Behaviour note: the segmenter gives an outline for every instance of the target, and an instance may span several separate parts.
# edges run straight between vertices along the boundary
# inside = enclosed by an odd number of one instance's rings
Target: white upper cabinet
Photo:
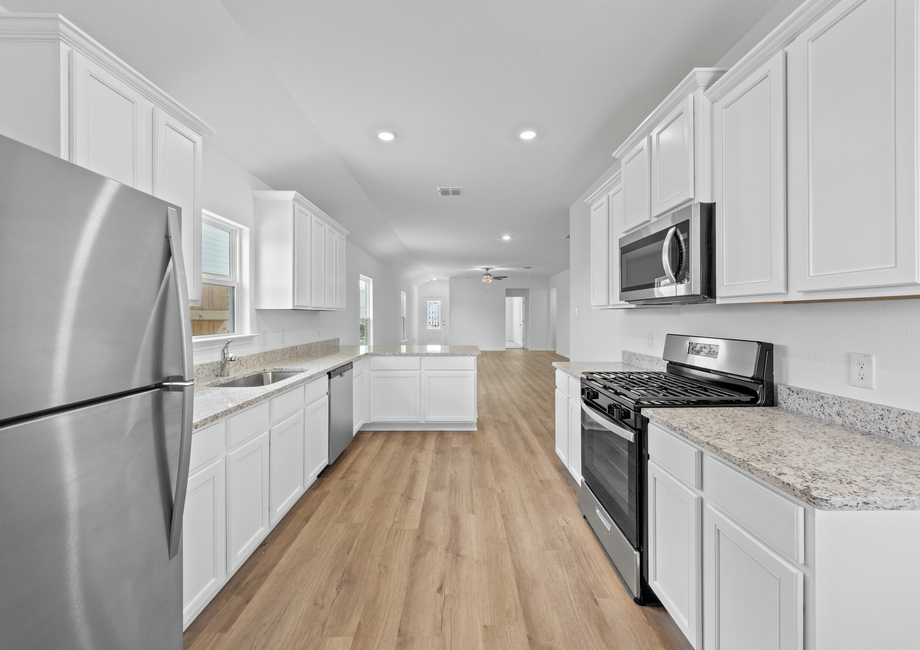
[[[215,131],[63,17],[56,14],[0,14],[0,133],[178,205],[181,209],[183,248],[190,302],[201,304],[201,208],[200,203],[202,139]]]
[[[652,131],[650,136],[651,214],[656,217],[694,198],[694,140],[693,117],[694,99],[691,95],[673,109]]]
[[[682,81],[613,154],[621,163],[624,210],[623,232],[627,232],[648,222],[693,200],[704,202],[712,201],[711,103],[703,94],[725,71],[717,68],[696,68]]]
[[[590,219],[590,268],[591,306],[605,306],[609,304],[609,283],[610,249],[608,197],[605,193],[591,206]]]
[[[717,295],[720,302],[762,301],[771,295],[783,300],[787,290],[786,258],[786,147],[785,52],[780,51],[745,78],[719,87],[713,103],[714,119],[714,187],[716,206],[716,251]]]
[[[255,309],[343,310],[345,306],[345,241],[348,231],[295,191],[258,191],[254,193],[256,207],[256,278]],[[337,294],[341,286],[341,297]]]
[[[628,231],[644,224],[651,219],[650,200],[650,179],[648,143],[648,138],[643,138],[633,149],[624,155],[621,161],[621,180],[623,188],[624,214],[623,231]]]
[[[863,297],[917,293],[918,276],[917,133],[917,8],[915,0],[842,0],[807,26],[789,47],[789,177],[790,243],[792,282],[803,298]],[[876,290],[897,285],[914,285],[897,290]]]

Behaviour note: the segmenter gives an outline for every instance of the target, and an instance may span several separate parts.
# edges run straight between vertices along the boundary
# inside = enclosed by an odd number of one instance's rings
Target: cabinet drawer
[[[270,410],[269,403],[262,403],[229,418],[227,424],[227,449],[231,449],[258,434],[268,429],[270,424]]]
[[[210,462],[222,454],[224,450],[225,434],[225,422],[222,420],[193,433],[190,456],[190,474],[194,474],[198,468]]]
[[[379,357],[375,356],[370,358],[370,370],[421,370],[421,357],[405,356],[385,356]]]
[[[706,456],[703,465],[704,489],[707,497],[713,503],[756,536],[787,557],[801,563],[805,562],[804,553],[804,507],[796,504],[722,462]]]
[[[276,423],[303,407],[304,403],[304,386],[298,386],[270,400],[271,410],[271,422]]]
[[[571,399],[580,401],[580,387],[581,389],[580,379],[568,376],[568,395]]]
[[[696,489],[701,489],[701,451],[695,448],[675,435],[655,424],[649,422],[648,429],[648,450],[650,457],[672,474],[687,485]]]
[[[328,376],[323,376],[307,383],[305,387],[305,405],[309,405],[328,393]]]
[[[568,387],[568,375],[561,370],[556,368],[555,375],[556,388],[567,395]]]
[[[476,370],[476,361],[475,357],[467,356],[453,356],[435,357],[424,357],[424,369],[429,370]]]

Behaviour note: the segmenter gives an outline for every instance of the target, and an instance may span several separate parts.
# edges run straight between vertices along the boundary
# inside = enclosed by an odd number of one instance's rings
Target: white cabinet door
[[[591,206],[590,219],[590,272],[591,306],[607,306],[609,302],[609,294],[610,258],[609,250],[610,240],[610,223],[608,209],[608,195],[604,196]]]
[[[267,534],[269,530],[269,501],[270,435],[268,430],[227,455],[228,529],[228,571],[232,573],[241,565]]]
[[[336,289],[337,285],[336,278],[336,233],[332,228],[327,225],[325,235],[325,307],[328,309],[334,309],[337,303],[336,294]]]
[[[704,554],[704,647],[708,650],[800,650],[804,644],[803,621],[803,572],[781,558],[713,507],[707,504],[705,511]]]
[[[305,408],[304,481],[305,487],[309,487],[315,480],[318,475],[328,464],[329,421],[328,396],[325,395]]]
[[[918,283],[918,279],[917,132],[917,6],[913,0],[843,0],[814,22],[789,46],[789,213],[793,287],[804,292],[864,288]]]
[[[631,308],[634,306],[619,299],[620,281],[620,271],[619,238],[623,232],[625,220],[625,208],[623,187],[621,183],[612,189],[608,194],[609,226],[609,255],[608,304],[613,307],[622,308]]]
[[[367,381],[366,358],[355,363],[354,367],[353,386],[353,403],[354,409],[353,413],[354,433],[357,433],[360,429],[367,421],[367,410],[368,406],[367,391]]]
[[[759,301],[766,294],[784,295],[787,290],[786,269],[786,111],[785,52],[780,51],[714,104],[715,189],[717,198],[716,223],[718,298],[757,296]]]
[[[335,267],[336,295],[335,308],[343,311],[346,307],[346,240],[345,236],[336,231]]]
[[[421,422],[421,373],[417,371],[382,371],[384,372],[369,372],[369,403],[368,422]]]
[[[555,440],[556,452],[566,467],[568,467],[569,429],[568,396],[562,391],[558,389],[555,392]]]
[[[476,373],[471,371],[424,371],[424,422],[476,422],[477,417],[476,408]]]
[[[151,134],[153,105],[145,97],[100,66],[81,54],[75,52],[73,86],[74,162],[103,175],[146,192],[151,190]]]
[[[201,185],[202,159],[202,136],[190,129],[168,113],[158,108],[155,112],[155,133],[153,194],[181,208],[181,229],[183,253],[188,286],[189,300],[195,304],[200,304],[202,294],[201,279],[201,215],[199,189]]]
[[[624,232],[635,228],[644,224],[650,220],[650,195],[648,138],[645,138],[632,150],[624,156],[621,162],[621,180],[624,196],[624,219],[623,228]]]
[[[581,404],[580,399],[570,399],[568,400],[569,438],[568,467],[571,474],[579,484],[581,481],[581,471],[582,467],[581,454]]]
[[[672,476],[651,459],[648,463],[648,519],[649,583],[679,628],[694,648],[701,648],[702,612],[701,536],[702,497]]]
[[[650,133],[651,217],[658,216],[694,198],[694,96],[690,95],[665,117]]]
[[[294,205],[294,245],[293,258],[294,287],[293,308],[308,309],[312,308],[311,254],[311,243],[313,216],[299,205]]]
[[[296,502],[305,490],[304,463],[305,459],[304,446],[304,410],[300,409],[288,418],[270,428],[270,473],[271,477],[270,496],[270,524],[272,528]]]
[[[311,253],[310,257],[311,295],[311,304],[314,309],[321,309],[325,307],[326,277],[326,264],[325,260],[326,248],[326,224],[318,217],[311,215]]]
[[[226,555],[226,490],[224,457],[222,453],[216,460],[189,477],[185,510],[183,517],[183,610],[184,627],[190,623],[222,585],[227,574]]]

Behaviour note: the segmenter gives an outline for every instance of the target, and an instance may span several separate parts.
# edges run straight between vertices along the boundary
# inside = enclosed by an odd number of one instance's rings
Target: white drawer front
[[[695,448],[675,435],[653,423],[648,424],[648,450],[650,457],[672,474],[687,485],[696,489],[701,489],[701,451]]]
[[[370,370],[421,370],[421,357],[403,356],[374,356],[370,358]]]
[[[198,468],[212,461],[223,453],[225,440],[225,421],[221,420],[213,424],[193,432],[190,457],[189,474],[194,474]]]
[[[302,385],[283,393],[275,397],[270,400],[271,408],[271,423],[277,423],[286,417],[294,413],[304,405],[304,388]]]
[[[326,375],[309,382],[305,387],[306,395],[304,404],[309,405],[328,393],[328,376]]]
[[[269,403],[263,403],[242,412],[229,418],[227,424],[227,449],[233,448],[269,428],[270,422],[270,412]]]
[[[423,365],[426,370],[467,370],[471,371],[476,369],[476,358],[471,356],[444,356],[442,357],[431,356],[423,358]]]
[[[568,396],[572,399],[576,400],[580,400],[580,387],[581,389],[580,379],[568,376]]]
[[[703,467],[704,488],[706,495],[713,503],[756,536],[787,557],[801,563],[805,562],[804,553],[804,507],[796,504],[722,462],[706,456]]]
[[[562,392],[567,394],[568,386],[568,375],[561,370],[556,368],[555,375],[556,388]]]

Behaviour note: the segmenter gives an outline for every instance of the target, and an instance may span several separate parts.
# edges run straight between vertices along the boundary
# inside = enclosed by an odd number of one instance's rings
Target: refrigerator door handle
[[[182,353],[182,380],[193,380],[192,349],[190,327],[190,306],[188,300],[188,290],[181,241],[181,230],[177,209],[170,206],[167,210],[167,238],[169,242],[178,305],[180,333],[183,348]]]
[[[189,471],[193,421],[194,399],[194,382],[165,382],[161,387],[165,390],[182,390],[182,420],[175,493],[169,533],[169,554],[170,560],[177,555],[180,545]]]

